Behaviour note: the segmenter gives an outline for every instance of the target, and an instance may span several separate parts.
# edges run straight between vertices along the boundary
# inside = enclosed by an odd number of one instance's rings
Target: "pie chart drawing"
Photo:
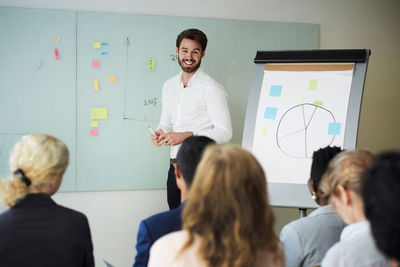
[[[278,148],[285,154],[290,157],[297,158],[311,158],[314,151],[318,149],[332,144],[336,136],[328,134],[329,123],[336,123],[336,120],[332,112],[320,106],[318,106],[308,103],[303,103],[295,106],[286,111],[281,118],[278,124],[276,134],[276,140]]]

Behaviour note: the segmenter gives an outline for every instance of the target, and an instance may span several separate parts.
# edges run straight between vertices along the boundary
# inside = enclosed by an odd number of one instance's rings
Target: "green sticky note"
[[[99,122],[97,121],[91,121],[91,127],[93,128],[97,128],[99,124]]]
[[[323,101],[319,100],[317,100],[312,104],[319,107],[321,107],[323,105]]]
[[[91,119],[94,120],[99,120],[103,119],[104,120],[108,119],[108,109],[106,108],[92,108],[90,109]]]
[[[147,65],[148,70],[155,70],[156,60],[151,58],[149,59],[148,60],[148,67]]]
[[[317,80],[313,79],[311,79],[308,86],[308,90],[315,90],[317,85]]]
[[[101,48],[101,42],[93,42],[93,48]]]

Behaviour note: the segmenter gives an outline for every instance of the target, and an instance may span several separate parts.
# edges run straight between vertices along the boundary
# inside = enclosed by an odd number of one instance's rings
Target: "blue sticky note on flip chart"
[[[279,97],[281,94],[282,90],[282,86],[280,85],[271,85],[270,89],[269,96]]]
[[[264,118],[269,119],[275,119],[276,117],[277,112],[277,108],[271,107],[267,107],[264,114]]]
[[[329,123],[328,134],[329,135],[338,135],[340,134],[341,124],[342,123]]]

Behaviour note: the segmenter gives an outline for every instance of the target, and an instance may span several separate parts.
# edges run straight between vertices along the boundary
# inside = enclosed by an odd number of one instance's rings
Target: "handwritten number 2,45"
[[[155,106],[157,103],[157,98],[150,98],[152,99],[144,100],[144,106],[150,106],[148,105],[152,106]]]

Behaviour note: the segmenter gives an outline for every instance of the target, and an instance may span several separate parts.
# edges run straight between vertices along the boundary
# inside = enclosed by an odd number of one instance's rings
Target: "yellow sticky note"
[[[56,39],[56,43],[57,43],[62,39],[60,37]]]
[[[99,90],[99,84],[98,80],[94,80],[94,90],[97,91]]]
[[[265,137],[267,132],[267,125],[264,125],[262,131],[262,136]]]
[[[148,70],[153,70],[155,69],[156,61],[155,59],[151,58],[149,59],[148,60]]]
[[[91,121],[91,127],[93,128],[97,128],[99,124],[99,122],[97,121]]]
[[[101,48],[101,42],[93,42],[93,48]]]
[[[108,77],[109,81],[110,82],[116,82],[116,76],[110,76]]]
[[[91,108],[90,111],[91,115],[91,119],[94,120],[99,120],[104,119],[104,120],[108,119],[108,109],[106,108]]]

